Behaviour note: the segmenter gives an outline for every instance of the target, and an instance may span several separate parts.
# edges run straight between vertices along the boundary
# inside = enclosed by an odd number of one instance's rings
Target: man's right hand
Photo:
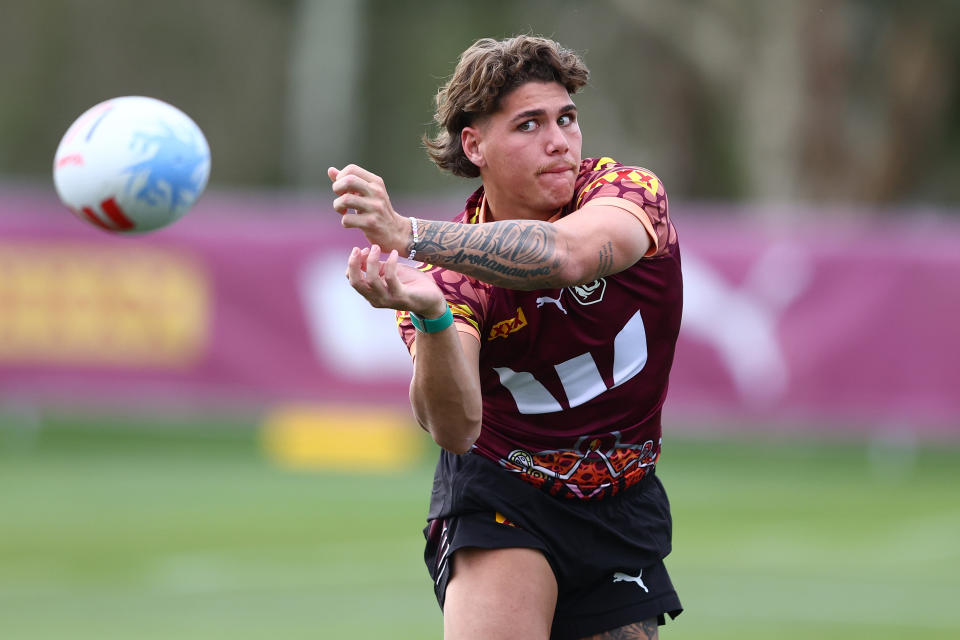
[[[328,176],[332,182],[332,189],[338,196],[334,202],[334,209],[342,215],[341,223],[344,228],[357,228],[362,231],[371,245],[378,245],[385,251],[395,250],[407,257],[412,239],[411,221],[393,210],[383,179],[357,165],[348,165],[342,169],[328,168]]]

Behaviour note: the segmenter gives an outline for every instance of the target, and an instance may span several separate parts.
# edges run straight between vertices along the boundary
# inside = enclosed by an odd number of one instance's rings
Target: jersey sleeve
[[[453,313],[455,327],[459,332],[471,335],[479,341],[483,329],[490,290],[492,286],[447,269],[426,264],[421,266],[420,270],[431,274],[443,293]],[[411,355],[415,356],[416,343],[415,339],[417,333],[410,320],[409,311],[396,311],[396,318],[398,330]]]
[[[644,257],[653,257],[665,254],[670,246],[676,243],[676,233],[670,220],[667,197],[663,184],[653,172],[640,167],[623,165],[609,158],[601,158],[595,164],[576,194],[577,209],[595,205],[617,206],[633,214],[643,225],[651,240],[651,246]]]

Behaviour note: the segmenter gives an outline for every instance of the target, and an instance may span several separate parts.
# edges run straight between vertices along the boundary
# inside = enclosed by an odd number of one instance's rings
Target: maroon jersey
[[[669,217],[666,193],[657,177],[645,169],[622,165],[609,158],[587,158],[581,164],[573,198],[553,220],[595,203],[621,207],[638,217],[652,240],[648,255],[624,271],[578,286],[530,291],[516,291],[494,286],[443,268],[427,265],[422,268],[433,274],[453,309],[457,329],[475,336],[480,342],[480,377],[483,401],[482,431],[472,451],[498,462],[504,469],[558,496],[600,499],[640,480],[656,463],[660,453],[661,415],[681,319],[682,283],[677,235]],[[482,187],[470,197],[456,221],[467,224],[482,223],[485,209]],[[406,312],[398,312],[398,325],[404,341],[415,355],[415,332]]]

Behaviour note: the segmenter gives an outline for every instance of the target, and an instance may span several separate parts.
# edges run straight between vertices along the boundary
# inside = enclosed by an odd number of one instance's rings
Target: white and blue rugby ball
[[[142,233],[169,225],[187,213],[206,188],[210,171],[210,149],[204,134],[192,119],[171,104],[149,97],[127,96],[107,100],[92,107],[77,118],[62,138],[54,158],[53,177],[56,190],[61,201],[80,218],[99,228],[115,233]]]

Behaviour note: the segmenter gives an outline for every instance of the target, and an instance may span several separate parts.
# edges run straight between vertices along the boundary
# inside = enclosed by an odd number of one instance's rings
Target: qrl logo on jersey
[[[594,304],[601,301],[605,292],[606,282],[604,278],[599,279],[587,284],[573,286],[568,288],[577,302],[584,306]]]

